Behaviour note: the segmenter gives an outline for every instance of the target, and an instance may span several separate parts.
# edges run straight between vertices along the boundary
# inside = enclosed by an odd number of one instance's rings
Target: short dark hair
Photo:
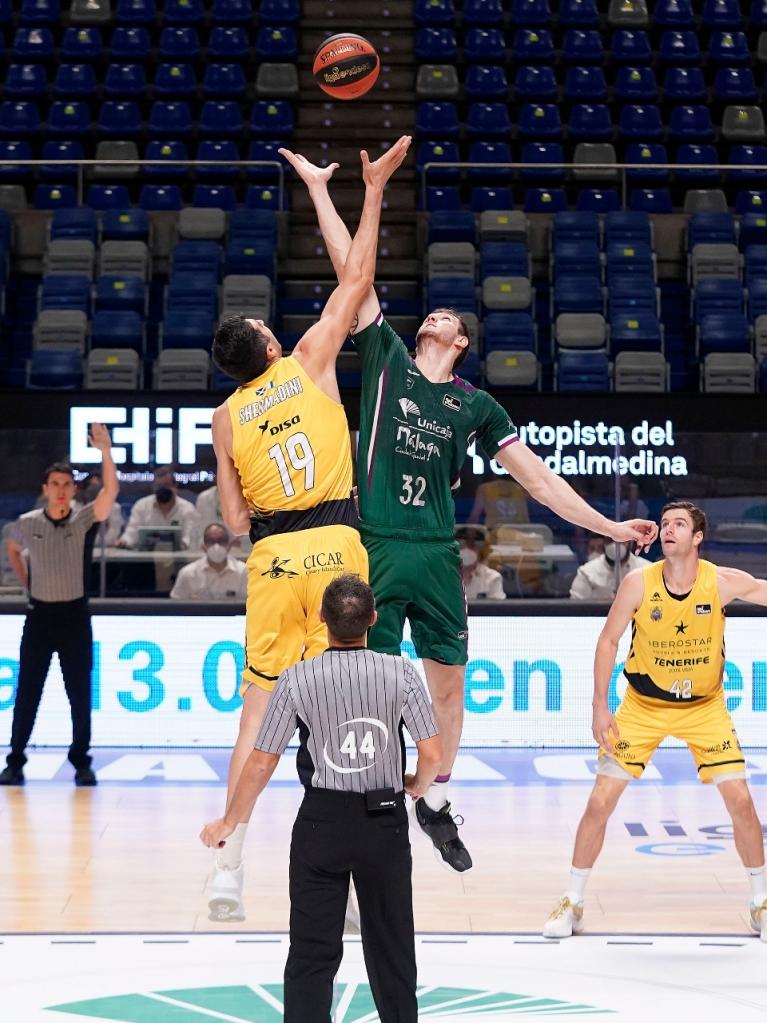
[[[51,464],[46,468],[44,473],[43,482],[47,484],[50,475],[54,473],[59,473],[71,476],[74,482],[74,472],[72,467],[69,463],[62,461],[58,461]]]
[[[459,351],[454,361],[452,368],[454,372],[463,362],[466,358],[468,354],[471,342],[470,332],[466,323],[459,311],[450,307],[439,307],[431,311],[432,313],[445,312],[455,317],[458,321],[458,327],[459,333],[467,338],[469,342],[464,348]]]
[[[262,374],[267,366],[266,350],[268,343],[268,337],[252,325],[247,317],[239,314],[225,319],[219,324],[215,334],[212,349],[212,358],[217,367],[229,376],[241,383],[249,382]]]
[[[691,517],[693,533],[702,532],[704,540],[707,530],[707,518],[705,512],[699,507],[688,501],[675,501],[666,504],[662,509],[661,514],[661,520],[668,511],[677,510],[685,510]]]
[[[347,573],[336,578],[325,589],[322,601],[322,609],[323,617],[330,633],[339,639],[347,641],[362,637],[371,625],[375,609],[375,601],[372,590],[359,576]]]
[[[220,522],[212,522],[207,524],[203,533],[203,543],[207,543],[207,538],[210,531],[215,529],[216,530],[224,532],[227,544],[231,541],[231,536],[226,526]]]

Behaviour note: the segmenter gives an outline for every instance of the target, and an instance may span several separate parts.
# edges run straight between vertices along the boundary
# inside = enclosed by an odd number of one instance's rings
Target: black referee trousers
[[[330,1023],[333,984],[343,953],[342,940],[350,876],[354,880],[360,911],[362,945],[368,976],[381,1023],[417,1023],[415,948],[411,882],[412,862],[404,795],[399,796],[394,810],[368,814],[364,795],[308,789],[294,824],[290,856],[290,948],[284,974],[284,1023]]]
[[[21,641],[19,675],[12,722],[11,751],[7,758],[8,766],[21,769],[26,762],[25,749],[30,739],[53,654],[58,653],[66,692],[71,710],[73,737],[68,758],[75,768],[90,766],[91,760],[88,752],[91,739],[91,699],[92,637],[90,614],[86,599],[64,602],[47,602],[32,600],[26,618]]]

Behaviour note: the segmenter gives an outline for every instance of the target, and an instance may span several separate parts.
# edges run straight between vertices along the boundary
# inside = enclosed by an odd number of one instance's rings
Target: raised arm
[[[739,599],[760,605],[767,606],[767,579],[758,579],[746,572],[738,569],[725,567],[717,567],[717,579],[721,603],[725,605],[735,599]]]
[[[592,730],[595,740],[609,752],[614,753],[613,739],[620,739],[618,728],[608,704],[608,690],[617,655],[619,643],[632,617],[642,602],[644,590],[643,570],[639,569],[628,574],[620,585],[597,643],[594,665],[594,685]]]
[[[242,535],[248,533],[250,528],[250,513],[242,491],[241,481],[233,460],[232,426],[227,406],[223,403],[215,410],[212,421],[212,438],[217,460],[217,484],[224,523],[233,535]]]
[[[575,492],[564,479],[553,472],[523,442],[519,441],[501,449],[495,457],[535,500],[549,508],[565,520],[612,539],[617,542],[632,542],[636,544],[636,554],[648,549],[657,538],[658,529],[656,524],[648,520],[634,519],[616,523],[595,510]]]
[[[116,468],[111,452],[111,439],[108,431],[103,424],[94,423],[91,427],[89,442],[91,446],[101,451],[102,455],[102,487],[94,501],[94,519],[99,522],[105,521],[109,517],[119,492],[119,483]]]

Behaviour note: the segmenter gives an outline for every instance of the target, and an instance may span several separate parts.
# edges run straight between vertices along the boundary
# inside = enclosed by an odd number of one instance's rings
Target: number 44
[[[358,755],[364,755],[371,760],[375,758],[375,749],[372,732],[370,731],[365,732],[363,739],[358,748],[356,745],[356,737],[354,731],[349,731],[347,735],[340,746],[340,752],[352,759],[357,759]]]

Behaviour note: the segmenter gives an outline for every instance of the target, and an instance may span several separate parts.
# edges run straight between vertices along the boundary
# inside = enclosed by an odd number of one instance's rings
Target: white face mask
[[[463,567],[469,568],[474,566],[478,560],[477,552],[469,548],[461,548],[460,555]]]
[[[209,561],[214,564],[220,564],[226,561],[228,556],[228,551],[227,547],[221,544],[213,544],[206,549],[206,553]]]

